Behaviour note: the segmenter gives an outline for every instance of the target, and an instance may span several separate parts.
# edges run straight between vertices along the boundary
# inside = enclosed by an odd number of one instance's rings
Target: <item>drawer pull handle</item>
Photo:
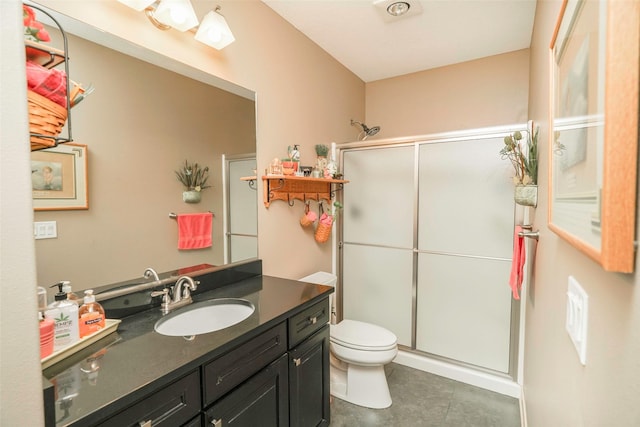
[[[145,421],[140,421],[139,423],[139,427],[152,427],[152,420],[149,420]]]
[[[213,421],[212,419],[211,425],[215,427],[222,427],[222,419],[217,419],[219,420],[214,419]]]
[[[300,358],[296,358],[294,359],[293,360],[293,361],[295,365],[296,366],[300,366],[301,362],[301,359]]]
[[[317,318],[315,315],[314,317],[310,317],[309,320],[310,324],[312,324],[312,325],[317,323]]]

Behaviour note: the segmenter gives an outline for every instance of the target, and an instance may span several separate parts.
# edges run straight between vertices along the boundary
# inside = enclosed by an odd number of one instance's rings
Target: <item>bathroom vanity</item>
[[[200,283],[193,296],[194,302],[220,298],[243,298],[255,306],[255,312],[242,322],[222,330],[189,337],[163,336],[154,330],[154,325],[162,316],[158,301],[142,304],[138,312],[131,307],[132,302],[146,300],[137,296],[121,297],[120,303],[134,313],[122,318],[118,330],[75,354],[43,371],[43,375],[49,384],[44,396],[49,395],[47,425],[70,426],[321,426],[329,425],[329,295],[334,289],[330,287],[261,275],[261,262],[257,260],[218,268],[206,266],[188,274]]]

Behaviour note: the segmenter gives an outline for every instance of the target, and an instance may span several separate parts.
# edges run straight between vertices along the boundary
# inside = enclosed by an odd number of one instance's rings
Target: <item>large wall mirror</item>
[[[604,270],[629,273],[634,271],[638,141],[639,44],[640,40],[639,24],[640,10],[639,2],[564,0],[551,43],[551,105],[549,204],[549,227],[560,236],[601,264]]]
[[[257,257],[256,192],[246,184],[230,183],[227,176],[251,176],[255,167],[256,138],[255,93],[90,27],[85,24],[54,13],[68,35],[70,78],[84,86],[93,85],[96,90],[71,110],[74,142],[87,146],[88,209],[68,211],[55,210],[35,212],[35,221],[56,221],[58,238],[36,240],[36,253],[38,284],[46,286],[61,280],[70,280],[75,291],[140,278],[146,266],[162,272],[200,264],[216,265]],[[178,224],[169,214],[204,212],[213,211],[213,247],[195,250],[178,250]],[[187,159],[210,168],[210,188],[203,191],[200,204],[187,204],[182,201],[182,186],[174,174]],[[58,46],[59,33],[51,27],[52,45]],[[234,250],[231,234],[242,236],[243,240]],[[232,209],[235,221],[228,220]],[[243,160],[230,163],[228,159]],[[242,209],[234,209],[240,202]]]

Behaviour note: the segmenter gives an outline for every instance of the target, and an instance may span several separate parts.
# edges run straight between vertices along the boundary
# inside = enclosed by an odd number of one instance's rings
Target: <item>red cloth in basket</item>
[[[28,88],[56,103],[66,108],[67,104],[66,97],[66,75],[64,71],[53,69],[48,69],[31,61],[27,61],[26,66]]]

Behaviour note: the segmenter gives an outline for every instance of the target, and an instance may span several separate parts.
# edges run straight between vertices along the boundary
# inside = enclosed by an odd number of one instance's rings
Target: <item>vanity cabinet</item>
[[[80,419],[71,425],[112,427],[131,426],[154,427],[160,426],[183,427],[227,426],[240,427],[312,427],[329,425],[329,298],[325,298],[287,317],[281,315],[273,326],[259,333],[247,332],[249,336],[223,352],[200,360],[190,367],[183,366],[185,372],[167,385],[165,381],[140,398],[124,395],[118,402],[119,412],[96,415],[100,417]],[[170,344],[179,346],[177,341]]]

